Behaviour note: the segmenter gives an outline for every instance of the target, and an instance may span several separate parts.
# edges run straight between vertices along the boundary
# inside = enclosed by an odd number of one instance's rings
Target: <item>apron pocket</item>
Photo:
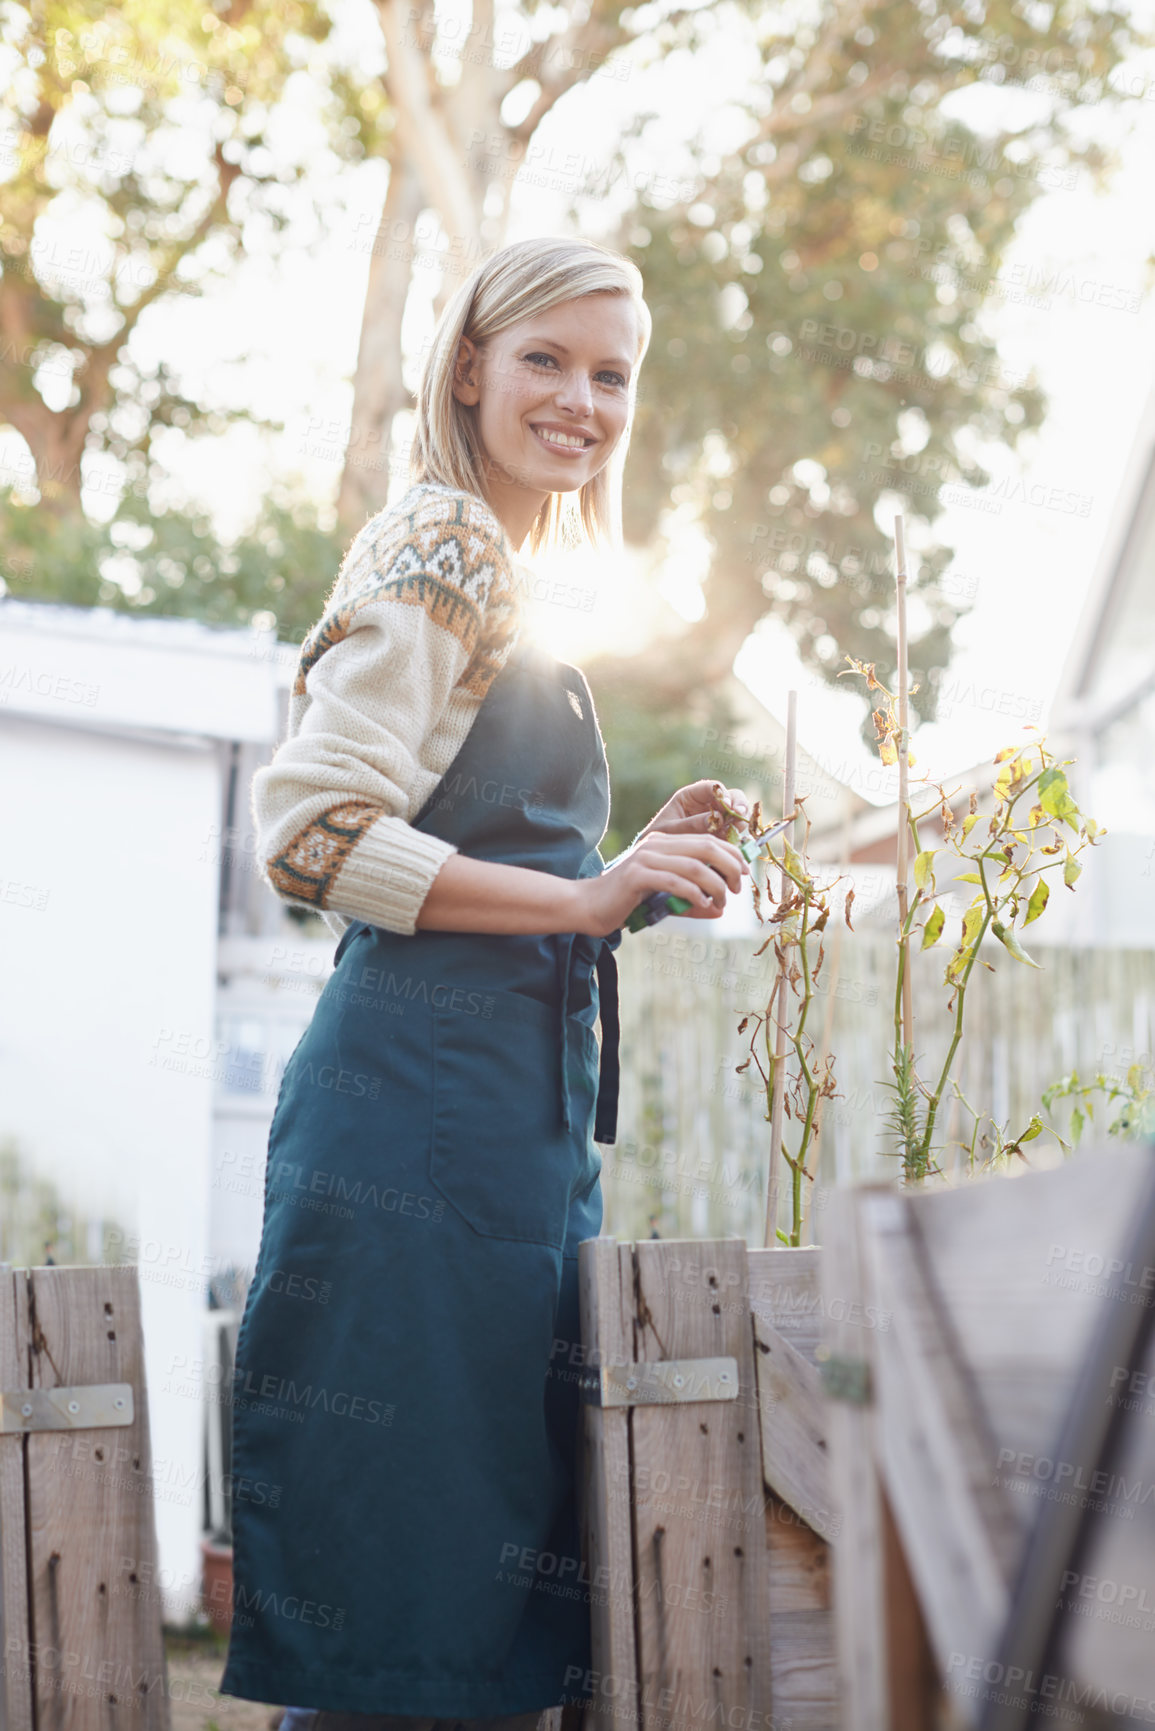
[[[485,994],[490,1017],[442,1007],[433,1010],[434,1118],[430,1149],[430,1180],[474,1230],[485,1236],[563,1248],[571,1190],[582,1163],[579,1137],[563,1130],[561,1116],[559,1011],[525,995],[499,991]]]

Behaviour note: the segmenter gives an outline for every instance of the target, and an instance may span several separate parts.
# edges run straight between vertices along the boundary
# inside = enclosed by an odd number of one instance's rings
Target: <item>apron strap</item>
[[[602,1143],[615,1144],[620,1077],[619,1047],[620,1043],[620,1027],[616,961],[610,944],[603,940],[599,944],[596,963],[602,1033],[598,1095],[595,1116],[594,1140]]]

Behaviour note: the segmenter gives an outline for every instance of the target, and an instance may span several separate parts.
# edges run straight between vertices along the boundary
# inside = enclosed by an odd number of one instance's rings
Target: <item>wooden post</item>
[[[900,941],[904,962],[902,1004],[903,1042],[909,1050],[913,1037],[912,985],[908,941],[901,936],[909,910],[909,681],[907,625],[907,574],[903,517],[899,513],[895,520],[898,682],[898,782],[897,889]]]
[[[771,1248],[777,1244],[777,1223],[781,1152],[790,990],[786,971],[780,963],[770,1000],[771,1015],[774,1025],[775,1053],[774,1082],[772,1092],[770,1130],[770,1151],[764,1245]],[[788,692],[787,725],[783,787],[783,818],[795,810],[797,691]],[[792,886],[784,869],[780,874],[779,898],[784,898]],[[787,830],[783,840],[793,845],[793,834]]]
[[[25,1439],[21,1435],[0,1433],[0,1726],[6,1731],[23,1731],[32,1726],[31,1644],[28,1617],[24,1476]],[[28,1387],[28,1332],[26,1279],[23,1272],[0,1272],[0,1389],[7,1391]]]
[[[0,1721],[7,1731],[67,1725],[68,1731],[168,1731],[170,1719],[159,1588],[138,1279],[136,1267],[47,1267],[7,1275],[0,1304],[0,1370],[5,1394],[128,1384],[133,1418],[126,1424],[71,1428],[41,1428],[0,1436],[0,1514],[4,1552],[0,1612],[5,1661],[0,1692]]]
[[[625,1368],[681,1360],[687,1397],[592,1409],[589,1415],[591,1493],[588,1504],[594,1670],[591,1722],[666,1731],[696,1723],[706,1701],[716,1724],[765,1730],[771,1723],[770,1631],[767,1610],[767,1547],[758,1401],[744,1243],[737,1238],[719,1241],[663,1240],[618,1246],[601,1238],[579,1247],[584,1340],[595,1379],[607,1365],[625,1376]],[[736,1398],[711,1398],[707,1376],[694,1365],[729,1358],[736,1367]]]

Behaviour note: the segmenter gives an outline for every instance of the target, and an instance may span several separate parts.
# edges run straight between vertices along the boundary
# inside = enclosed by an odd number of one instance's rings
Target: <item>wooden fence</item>
[[[48,1267],[0,1272],[0,1727],[5,1731],[168,1731],[170,1712],[163,1645],[137,1269],[133,1267]]]
[[[1155,1147],[1099,1148],[1059,1170],[914,1193],[883,1185],[845,1188],[830,1204],[822,1249],[748,1249],[741,1240],[586,1241],[579,1252],[585,1362],[585,1569],[593,1631],[593,1667],[579,1685],[589,1700],[588,1731],[701,1731],[1022,1731],[1042,1719],[1078,1731],[1155,1721]]]
[[[818,1367],[818,1253],[804,1250],[749,1250],[741,1240],[619,1243],[603,1236],[579,1247],[583,1338],[589,1367],[585,1411],[587,1579],[593,1632],[593,1668],[588,1678],[570,1680],[590,1698],[589,1729],[638,1727],[642,1731],[698,1731],[711,1724],[741,1731],[833,1731],[838,1725],[828,1546],[837,1524],[830,1507]]]
[[[605,1231],[621,1238],[645,1238],[653,1214],[661,1236],[741,1237],[762,1244],[768,1141],[765,1102],[754,1067],[737,1075],[749,1040],[736,1032],[742,1015],[764,1009],[770,986],[769,954],[755,960],[756,940],[712,938],[706,921],[692,934],[670,922],[626,938],[619,952],[622,1011],[622,1073],[619,1137],[604,1162]],[[958,1077],[968,1100],[1021,1130],[1039,1107],[1042,1090],[1073,1069],[1086,1076],[1155,1063],[1155,952],[1032,947],[1043,973],[1016,963],[993,945],[994,975],[980,969],[972,983]],[[883,934],[836,932],[827,938],[827,957],[809,1024],[819,1047],[836,1053],[838,1096],[823,1108],[818,1181],[810,1200],[815,1226],[807,1241],[821,1241],[820,1211],[837,1184],[895,1179],[895,1159],[882,1153],[895,949]],[[914,956],[916,1052],[942,1057],[950,1038],[942,976],[945,959],[936,951]],[[962,1120],[957,1107],[945,1119],[944,1139],[957,1138]],[[1030,1144],[1033,1160],[1046,1162],[1049,1137]],[[1054,1122],[1065,1136],[1069,1115],[1061,1109]]]

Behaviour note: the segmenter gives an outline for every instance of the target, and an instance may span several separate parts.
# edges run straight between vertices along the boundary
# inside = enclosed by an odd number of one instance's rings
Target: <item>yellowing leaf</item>
[[[1082,871],[1082,866],[1069,852],[1063,866],[1063,877],[1066,887],[1073,889],[1076,882]]]
[[[999,751],[993,760],[995,764],[1002,763],[1015,756],[1020,748],[1008,746]]]
[[[1049,897],[1049,886],[1045,879],[1040,876],[1029,900],[1024,925],[1030,923],[1041,915],[1047,904]]]
[[[931,849],[920,852],[915,859],[913,870],[914,880],[917,888],[924,889],[933,881],[933,866],[936,850]]]
[[[879,742],[879,753],[883,765],[889,767],[897,764],[897,751],[891,739],[884,739]]]
[[[973,945],[985,915],[985,904],[979,901],[966,911],[963,920],[963,928],[962,939],[964,947]]]
[[[964,818],[962,826],[962,831],[964,839],[968,836],[971,830],[979,820],[980,814],[972,812]]]
[[[924,925],[921,947],[924,950],[934,945],[941,936],[945,921],[944,910],[937,905]]]
[[[974,884],[981,885],[982,879],[978,873],[972,872],[965,873],[956,875],[955,881]]]

